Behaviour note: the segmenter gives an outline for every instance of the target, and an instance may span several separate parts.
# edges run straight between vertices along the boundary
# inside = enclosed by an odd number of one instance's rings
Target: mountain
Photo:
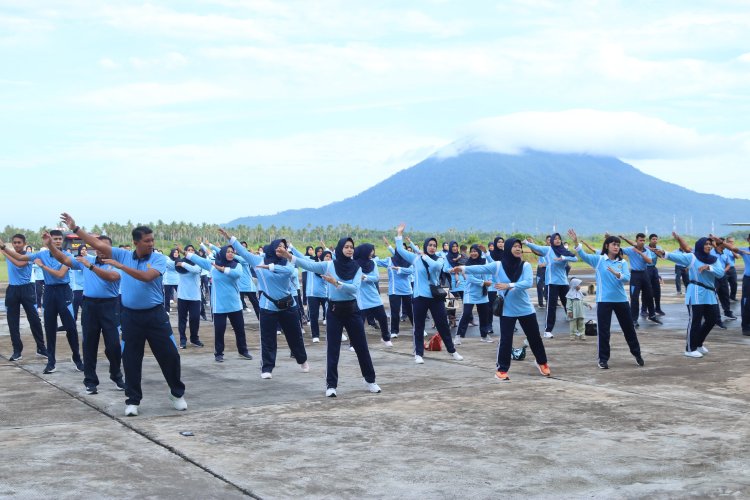
[[[573,226],[584,234],[607,231],[616,232],[652,231],[661,234],[671,233],[675,218],[678,232],[697,234],[710,232],[713,222],[717,225],[735,220],[750,220],[750,200],[725,198],[715,195],[701,194],[645,174],[632,166],[612,157],[528,151],[518,155],[483,152],[468,152],[449,158],[431,157],[350,198],[321,207],[286,211],[270,216],[244,217],[228,222],[228,226],[276,225],[297,228],[345,224],[373,229],[388,229],[405,220],[413,230],[442,231],[450,228],[510,232],[521,231],[537,233],[550,231],[554,225],[561,231]]]

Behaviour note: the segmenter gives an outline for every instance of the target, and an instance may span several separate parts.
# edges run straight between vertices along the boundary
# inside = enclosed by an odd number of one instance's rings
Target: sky
[[[651,175],[702,192],[749,199],[747,175],[750,144],[750,14],[747,0],[576,1],[520,0],[488,1],[203,0],[103,2],[99,0],[0,0],[0,171],[3,181],[0,224],[35,229],[55,222],[59,211],[70,211],[80,223],[171,221],[222,223],[242,216],[271,214],[288,209],[319,206],[354,195],[433,154],[454,155],[467,148],[514,153],[525,148],[617,156]]]

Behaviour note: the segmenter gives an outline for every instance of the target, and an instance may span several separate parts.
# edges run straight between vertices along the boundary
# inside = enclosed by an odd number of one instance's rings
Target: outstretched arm
[[[68,228],[86,243],[101,253],[102,258],[111,258],[112,254],[112,247],[103,241],[94,236],[89,234],[83,229],[76,225],[74,218],[70,214],[63,212],[61,215],[61,221],[66,224]]]

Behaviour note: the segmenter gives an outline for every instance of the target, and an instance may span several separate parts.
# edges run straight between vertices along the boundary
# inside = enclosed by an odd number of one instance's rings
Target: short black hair
[[[647,236],[643,233],[637,233],[636,235],[636,239],[643,238],[645,239],[646,237]]]
[[[112,244],[112,241],[110,237],[106,235],[101,235],[96,238],[99,240],[104,241],[108,241],[111,247]]]
[[[138,226],[132,230],[132,237],[134,242],[140,241],[145,235],[152,234],[153,230],[147,226]]]
[[[54,229],[49,231],[50,236],[63,236],[63,232],[60,230]]]
[[[649,235],[649,240],[655,237],[659,238],[658,237],[658,235],[654,233],[653,233]]]
[[[25,235],[18,233],[14,235],[13,235],[11,239],[11,241],[16,238],[21,239],[24,243],[26,242],[26,238]]]

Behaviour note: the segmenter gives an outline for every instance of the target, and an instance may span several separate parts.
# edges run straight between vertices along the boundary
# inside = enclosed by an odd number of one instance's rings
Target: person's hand
[[[89,263],[87,258],[83,256],[76,256],[75,259],[77,261],[85,266],[87,266]]]
[[[480,251],[480,252],[485,253],[487,250],[485,246],[483,245],[478,245],[478,247]]]
[[[183,264],[185,264],[181,261],[175,263],[175,266],[183,267]]]
[[[611,267],[607,267],[607,270],[614,275],[617,279],[621,279],[622,274],[618,271],[617,271]]]
[[[382,238],[386,246],[390,246],[389,240],[384,236]]]
[[[506,290],[510,288],[509,284],[507,283],[498,283],[494,285],[494,288],[498,290]]]
[[[391,266],[391,270],[392,269],[396,271],[399,271],[401,268],[397,266]]]
[[[462,266],[458,266],[451,268],[449,272],[447,273],[457,275],[461,273],[462,272],[461,267]]]
[[[408,236],[404,238],[407,242],[407,243],[412,244],[412,241],[410,237]]]
[[[560,262],[565,260],[565,259],[561,257],[558,257],[554,259],[555,261]]]
[[[337,284],[337,280],[329,273],[326,274],[321,276],[322,279],[331,284],[335,285]]]
[[[572,319],[573,318],[573,314],[572,312],[568,312],[568,318]]]
[[[292,256],[292,254],[287,250],[281,246],[279,246],[276,250],[275,252],[277,257],[282,258],[289,260],[291,260]]]
[[[118,269],[122,269],[123,267],[122,263],[114,259],[110,259],[106,258],[101,261],[105,264],[110,265],[115,268]]]
[[[675,231],[674,230],[671,234],[674,239],[678,239],[679,237],[678,233]]]
[[[575,246],[578,246],[578,239],[577,234],[573,228],[570,228],[567,233],[571,238],[572,239]]]
[[[62,222],[71,230],[76,227],[76,224],[74,219],[70,214],[63,212],[60,217],[61,217],[61,222]]]
[[[262,269],[270,269],[270,266],[266,264],[261,264],[254,267]]]
[[[228,240],[232,239],[231,238],[227,231],[223,228],[218,228],[218,232],[225,238]]]
[[[402,236],[404,231],[406,227],[406,223],[404,221],[397,226],[397,232],[398,236]]]
[[[45,231],[42,236],[42,240],[44,245],[48,247],[52,246],[52,241],[50,233],[47,231]]]
[[[698,268],[698,271],[701,272],[707,271],[711,269],[711,266],[706,264],[704,264]]]
[[[40,258],[36,258],[34,261],[34,264],[41,267],[43,264],[42,260]]]
[[[485,280],[483,283],[483,286],[489,287],[492,283],[492,281]]]

